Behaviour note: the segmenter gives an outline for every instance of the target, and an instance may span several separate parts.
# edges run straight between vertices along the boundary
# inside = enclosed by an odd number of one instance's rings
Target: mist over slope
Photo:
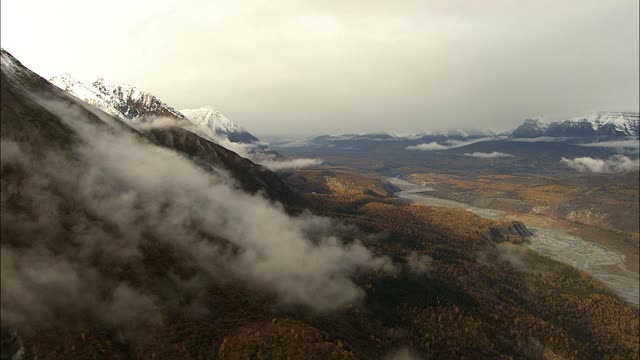
[[[392,271],[393,267],[388,259],[374,256],[353,237],[355,231],[327,219],[306,214],[290,218],[279,204],[271,202],[262,195],[244,193],[229,172],[213,162],[198,165],[181,154],[155,145],[136,130],[123,126],[113,127],[87,109],[85,105],[48,88],[46,82],[24,68],[7,53],[3,51],[2,84],[2,324],[23,328],[87,316],[92,319],[127,326],[159,321],[157,309],[169,306],[195,284],[236,281],[277,296],[280,302],[299,304],[317,310],[335,309],[360,298],[364,292],[349,279],[358,270]],[[150,248],[165,247],[172,249],[172,265],[162,274],[151,273],[143,264]],[[41,142],[23,141],[40,137],[45,130],[48,137]],[[151,133],[151,140],[158,140],[163,134]],[[341,233],[351,237],[348,243],[341,239]],[[41,85],[39,93],[31,91]]]
[[[262,142],[256,137],[240,126],[234,123],[217,110],[210,106],[197,109],[186,109],[178,111],[152,94],[127,84],[121,84],[101,78],[90,84],[86,84],[66,73],[50,78],[51,83],[75,97],[123,121],[136,128],[145,130],[170,127],[174,129],[180,128],[196,134],[200,137],[213,142],[240,155],[275,171],[279,170],[316,165],[322,162],[315,159],[287,159],[275,152],[268,149],[268,145]],[[198,138],[192,136],[188,136],[193,141]]]

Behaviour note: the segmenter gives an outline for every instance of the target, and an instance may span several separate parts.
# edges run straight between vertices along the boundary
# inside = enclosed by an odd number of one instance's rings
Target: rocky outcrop
[[[525,225],[525,224],[519,221],[513,221],[504,224],[500,226],[495,226],[491,227],[486,235],[491,241],[498,242],[504,242],[506,241],[514,243],[521,243],[527,240],[533,234]]]

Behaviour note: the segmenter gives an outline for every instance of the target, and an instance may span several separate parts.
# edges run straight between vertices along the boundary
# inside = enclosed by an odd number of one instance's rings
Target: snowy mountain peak
[[[609,132],[617,132],[629,136],[638,136],[638,128],[640,121],[640,113],[634,112],[596,112],[594,113],[589,113],[567,120],[573,122],[585,122],[590,124],[594,130],[599,130],[603,129]]]
[[[530,117],[532,118],[527,118],[523,121],[526,123],[533,124],[531,125],[545,126],[546,123],[544,121],[541,117]]]
[[[210,106],[197,109],[187,109],[179,112],[150,93],[143,91],[132,85],[118,83],[102,78],[96,80],[90,84],[85,84],[67,73],[50,78],[50,82],[74,96],[110,114],[132,124],[144,122],[153,117],[167,117],[179,120],[188,120],[196,126],[200,132],[212,139],[226,138],[233,142],[252,143],[260,141],[244,129],[233,122]]]
[[[559,120],[546,122],[539,118],[531,118],[527,119],[517,128],[512,132],[512,136],[517,137],[536,137],[540,136],[563,137],[604,137],[627,136],[638,136],[640,131],[640,114],[637,112],[594,112],[564,120]]]
[[[50,78],[50,82],[74,96],[110,114],[126,121],[136,123],[145,121],[147,117],[168,117],[180,120],[186,119],[183,115],[150,93],[143,91],[132,85],[118,83],[102,78],[97,79],[91,84],[86,84],[76,79],[67,73]]]
[[[117,109],[101,94],[94,87],[85,85],[85,84],[68,73],[64,73],[53,77],[49,80],[52,84],[81,100],[100,109],[105,112],[113,116],[124,120],[126,117]]]
[[[151,116],[160,116],[169,117],[182,120],[186,117],[150,93],[143,91],[132,85],[116,83],[103,78],[99,78],[91,85],[114,107],[127,118],[136,121],[144,121],[144,117]]]
[[[73,86],[78,84],[82,84],[82,82],[74,77],[70,74],[66,72],[55,76],[50,79],[49,81],[59,87],[63,86],[68,88],[73,87]]]
[[[240,142],[245,142],[249,143],[259,140],[250,134],[243,128],[234,123],[221,113],[210,106],[205,106],[205,107],[194,109],[184,109],[179,111],[188,119],[195,124],[211,138],[215,138],[221,136],[227,136],[231,141]]]

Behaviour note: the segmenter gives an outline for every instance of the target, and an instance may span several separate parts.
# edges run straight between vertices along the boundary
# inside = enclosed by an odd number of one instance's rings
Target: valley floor
[[[436,197],[438,184],[431,181],[428,185],[418,185],[399,178],[388,178],[389,182],[398,187],[402,191],[395,193],[399,197],[421,205],[461,208],[483,217],[496,220],[506,219],[524,222],[534,233],[527,245],[539,253],[577,268],[591,274],[606,284],[623,298],[634,305],[638,306],[640,299],[640,280],[638,272],[638,254],[634,246],[622,240],[622,236],[611,231],[604,230],[591,226],[542,215],[532,215],[515,212],[475,207],[461,202]]]

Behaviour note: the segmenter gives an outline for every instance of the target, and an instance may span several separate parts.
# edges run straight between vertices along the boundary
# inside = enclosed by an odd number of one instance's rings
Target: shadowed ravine
[[[627,302],[638,306],[640,301],[640,275],[626,268],[624,255],[556,228],[527,226],[534,234],[526,245],[530,248],[553,259],[575,267],[592,275],[600,280]],[[464,209],[485,218],[497,220],[504,218],[508,212],[492,209],[475,207],[461,202],[426,195],[438,190],[433,188],[414,184],[398,178],[388,178],[389,182],[402,190],[394,194],[403,199],[422,205]]]

